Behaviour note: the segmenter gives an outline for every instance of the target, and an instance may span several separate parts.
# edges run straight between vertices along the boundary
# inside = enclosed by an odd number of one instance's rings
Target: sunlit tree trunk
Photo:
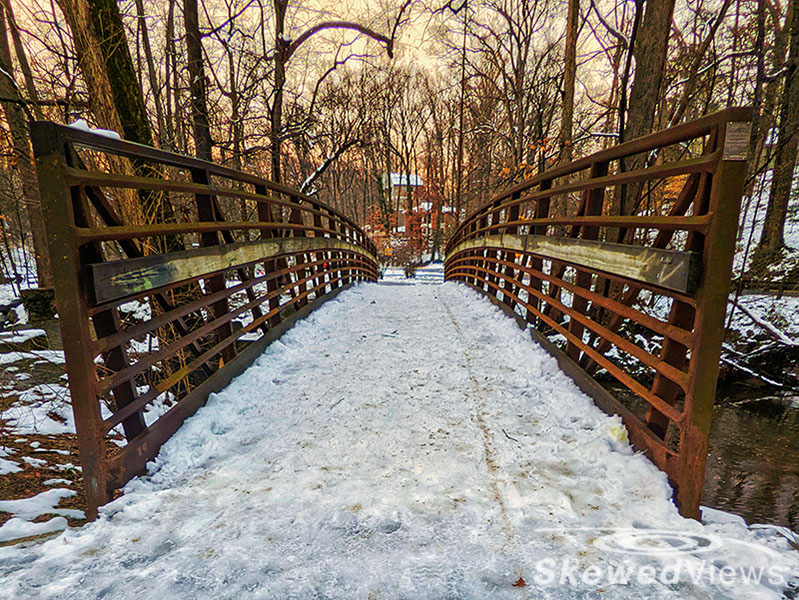
[[[3,72],[0,76],[0,93],[6,100],[2,104],[11,135],[13,159],[21,181],[26,215],[30,226],[39,287],[52,287],[53,279],[41,209],[41,201],[36,174],[33,164],[31,148],[27,130],[27,120],[21,105],[21,97],[16,84],[12,78],[14,73],[7,33],[7,15],[4,7],[0,4],[0,66]],[[23,57],[19,62],[26,61]],[[31,100],[35,102],[35,95]]]

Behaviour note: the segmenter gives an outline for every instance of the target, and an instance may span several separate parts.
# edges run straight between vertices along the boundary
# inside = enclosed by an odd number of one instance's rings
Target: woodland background
[[[21,286],[51,283],[38,191],[27,128],[28,120],[87,121],[89,125],[118,132],[124,139],[207,158],[238,169],[265,174],[320,198],[372,229],[392,229],[391,215],[403,210],[382,187],[383,172],[417,173],[425,183],[412,200],[451,210],[455,219],[440,223],[424,242],[435,255],[453,225],[499,189],[557,163],[730,106],[746,105],[754,107],[750,164],[739,244],[744,256],[736,265],[753,280],[796,279],[797,259],[784,234],[797,209],[793,184],[799,138],[799,0],[485,0],[346,2],[267,0],[0,0],[0,195],[3,276]],[[175,218],[170,207],[157,207],[148,220]]]

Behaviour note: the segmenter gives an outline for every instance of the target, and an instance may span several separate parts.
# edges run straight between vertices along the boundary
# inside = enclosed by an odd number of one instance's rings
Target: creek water
[[[733,386],[719,389],[712,427],[703,500],[702,504],[740,515],[749,523],[767,523],[789,527],[799,533],[799,395],[765,396],[763,390]]]

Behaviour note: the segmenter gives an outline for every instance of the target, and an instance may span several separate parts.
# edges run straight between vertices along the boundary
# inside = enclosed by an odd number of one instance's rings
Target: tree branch
[[[286,61],[290,58],[302,44],[315,34],[328,29],[349,29],[357,31],[375,40],[386,44],[388,55],[393,58],[393,39],[387,37],[365,26],[356,23],[345,21],[331,21],[319,23],[310,28],[300,35],[297,39],[290,42],[286,51]]]
[[[348,149],[360,141],[357,139],[353,139],[338,147],[332,154],[327,157],[314,173],[309,176],[301,185],[299,191],[304,194],[311,195],[313,192],[308,191],[313,184],[329,167],[336,159]]]
[[[619,40],[623,47],[625,48],[629,47],[630,41],[626,36],[608,23],[601,15],[593,0],[591,0],[590,5],[600,22],[612,36]]]

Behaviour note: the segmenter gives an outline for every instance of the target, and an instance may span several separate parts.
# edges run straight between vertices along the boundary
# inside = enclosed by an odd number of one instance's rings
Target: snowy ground
[[[799,555],[773,528],[750,529],[713,511],[710,526],[681,518],[671,503],[666,478],[645,459],[632,453],[618,419],[605,416],[558,370],[555,361],[485,299],[459,285],[395,285],[405,279],[388,274],[383,284],[358,286],[323,306],[277,342],[243,375],[217,395],[164,446],[149,476],[132,481],[121,498],[106,507],[99,521],[43,543],[0,548],[0,598],[588,598],[783,598],[796,589]],[[440,281],[440,267],[432,266],[416,283]]]

